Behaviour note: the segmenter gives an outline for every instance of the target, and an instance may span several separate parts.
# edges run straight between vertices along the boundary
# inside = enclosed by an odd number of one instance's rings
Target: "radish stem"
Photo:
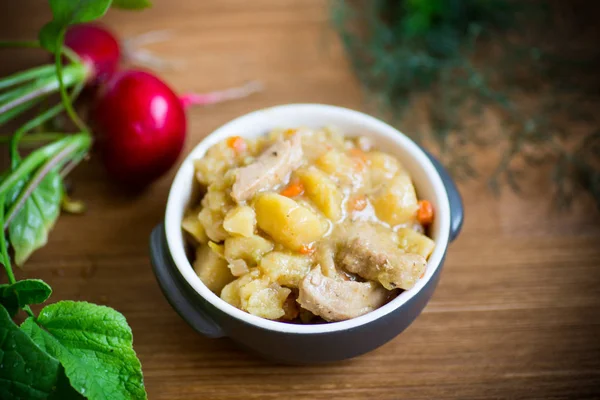
[[[20,139],[19,144],[28,143],[36,143],[40,142],[51,141],[64,138],[68,135],[64,133],[54,132],[39,132],[41,133],[30,134]],[[0,143],[5,144],[11,142],[13,136],[0,136]]]
[[[65,165],[59,173],[62,179],[64,179],[87,155],[87,150],[80,152],[80,154],[75,156],[69,161]]]
[[[29,305],[24,305],[22,308],[29,316],[35,318],[35,315],[31,309]]]
[[[28,101],[53,92],[62,87],[66,92],[66,88],[71,86],[86,79],[87,71],[85,66],[81,64],[71,64],[65,68],[64,75],[67,79],[64,81],[61,79],[57,80],[55,76],[51,76],[34,81],[35,82],[27,86],[25,91],[24,88],[14,89],[12,93],[18,93],[18,97],[14,98],[10,98],[7,102],[0,106],[0,115]]]
[[[55,62],[59,88],[61,99],[67,114],[76,126],[83,132],[89,132],[89,130],[83,121],[82,121],[74,110],[70,99],[67,93],[63,75],[62,56],[63,51],[62,50],[65,33],[65,29],[64,27],[57,41],[57,50],[55,54]],[[81,64],[72,64],[75,65],[83,65]],[[65,70],[69,67],[68,65]]]
[[[10,142],[10,151],[11,163],[14,168],[20,160],[18,152],[18,146],[19,142],[25,133],[34,128],[53,118],[61,112],[64,108],[62,104],[57,104],[57,105],[47,110],[43,113],[39,115],[35,118],[29,121],[16,131],[13,135]]]
[[[63,54],[67,57],[67,59],[73,63],[76,63],[81,64],[82,62],[81,58],[72,50],[70,48],[63,46],[61,50]]]
[[[170,30],[156,30],[140,34],[140,35],[123,40],[121,44],[123,49],[123,57],[130,62],[157,70],[161,70],[169,68],[174,68],[182,63],[178,61],[166,60],[141,47],[148,44],[163,42],[169,40],[173,35]]]
[[[17,88],[14,88],[1,94],[0,95],[0,104],[4,104],[6,102],[11,101],[24,95],[32,91],[36,84],[35,82],[31,82],[21,86]]]
[[[9,102],[0,108],[0,113],[5,112],[11,109],[28,101],[47,94],[51,93],[56,89],[49,85],[45,85],[34,90]]]
[[[41,101],[41,98],[36,98],[20,105],[8,111],[3,114],[0,114],[0,126],[11,120],[31,107],[32,107],[37,103]]]
[[[68,156],[77,146],[72,144],[67,146],[46,162],[35,174],[22,191],[15,202],[13,204],[8,211],[5,223],[4,229],[7,229],[9,224],[32,193],[49,172]]]
[[[22,179],[38,167],[47,159],[53,156],[63,148],[74,140],[84,140],[79,137],[81,136],[85,136],[87,141],[91,142],[90,134],[78,134],[65,137],[65,138],[49,144],[34,151],[13,170],[11,174],[0,182],[0,195],[5,194],[18,180]]]
[[[41,46],[38,41],[0,41],[0,48],[40,48]]]
[[[57,149],[34,175],[23,190],[9,210],[4,223],[4,229],[7,229],[9,224],[16,215],[26,200],[37,187],[40,183],[53,168],[59,167],[62,162],[68,161],[68,157],[74,153],[87,151],[91,144],[91,138],[89,134],[85,133],[80,133],[68,137],[56,143],[63,145]],[[23,165],[31,156],[18,166]],[[10,175],[12,177],[18,169]],[[26,174],[21,173],[19,178]]]
[[[4,89],[15,85],[24,82],[34,79],[40,79],[38,78],[49,76],[54,74],[56,69],[54,65],[46,65],[37,67],[28,70],[16,73],[0,79],[0,89]]]
[[[14,167],[19,160],[18,145],[23,136],[29,131],[51,119],[58,115],[64,108],[64,104],[59,103],[26,123],[13,134],[10,144],[11,163]],[[73,91],[70,99],[75,99],[79,94],[83,88],[83,82],[79,82]]]
[[[10,259],[8,253],[5,233],[3,229],[0,233],[0,252],[2,256],[2,263],[7,274],[9,283],[12,284],[17,283],[11,266]],[[0,195],[0,210],[4,210],[5,205],[6,195],[2,194],[4,195]],[[0,226],[4,227],[4,213],[0,211]]]
[[[209,105],[218,103],[229,100],[243,98],[260,91],[263,89],[263,85],[257,81],[252,81],[242,86],[228,89],[201,94],[190,93],[180,96],[180,100],[184,108],[188,108],[193,105]]]

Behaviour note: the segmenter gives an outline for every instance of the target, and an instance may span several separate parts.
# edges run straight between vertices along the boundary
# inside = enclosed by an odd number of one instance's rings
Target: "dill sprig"
[[[393,124],[400,125],[418,141],[434,148],[458,179],[486,178],[496,193],[505,185],[518,193],[524,192],[522,183],[529,173],[536,171],[547,173],[553,184],[556,202],[560,207],[569,206],[580,187],[592,195],[600,207],[600,135],[597,110],[600,103],[597,73],[600,60],[596,34],[581,27],[595,25],[590,16],[598,15],[588,8],[589,2],[482,0],[333,0],[331,12],[332,22],[339,33],[352,65],[367,95],[368,105]],[[479,154],[489,155],[486,149],[497,155],[496,167],[484,173],[477,167]],[[500,129],[489,129],[489,118],[498,122]]]

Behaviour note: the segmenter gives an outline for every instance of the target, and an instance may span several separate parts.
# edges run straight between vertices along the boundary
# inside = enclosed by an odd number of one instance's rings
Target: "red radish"
[[[165,173],[176,161],[182,149],[186,134],[186,119],[183,105],[175,93],[162,81],[150,73],[138,70],[117,72],[106,85],[100,89],[97,100],[91,111],[91,116],[99,148],[103,162],[111,176],[118,181],[135,186],[143,186]]]
[[[94,83],[105,81],[111,77],[117,70],[121,57],[121,49],[118,41],[112,33],[105,28],[98,25],[88,24],[80,24],[69,27],[65,37],[65,45],[75,52],[91,70]]]
[[[185,108],[194,105],[206,105],[244,97],[262,89],[258,82],[251,82],[243,86],[204,94],[187,94],[179,97],[161,80],[148,72],[137,70],[117,72],[105,85],[101,86],[90,116],[103,162],[109,173],[116,180],[133,186],[144,186],[168,171],[176,161],[182,149],[186,134],[186,125]]]
[[[140,46],[167,40],[171,37],[168,31],[151,31],[122,41],[109,30],[101,25],[93,24],[78,24],[69,27],[65,36],[65,45],[76,53],[90,69],[91,81],[95,83],[106,81],[116,72],[120,63],[124,60],[155,69],[162,69],[175,64],[154,55]]]

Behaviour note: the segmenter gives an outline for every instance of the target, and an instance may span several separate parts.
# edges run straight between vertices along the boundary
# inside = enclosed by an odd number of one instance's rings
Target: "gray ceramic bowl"
[[[366,114],[338,107],[315,104],[292,104],[257,111],[235,119],[206,137],[189,155],[182,164],[171,187],[164,223],[155,228],[151,236],[150,245],[153,268],[161,289],[172,306],[196,331],[210,338],[229,337],[243,346],[269,359],[282,362],[301,364],[328,362],[351,358],[375,349],[392,339],[409,326],[427,304],[438,282],[448,245],[459,233],[463,219],[462,201],[455,185],[442,165],[407,137],[392,127]],[[402,293],[388,304],[363,316],[346,321],[314,325],[290,324],[263,319],[240,310],[222,300],[205,286],[194,272],[185,252],[185,246],[180,224],[191,195],[193,178],[193,160],[202,157],[208,148],[227,137],[235,135],[252,138],[262,135],[274,128],[291,126],[320,127],[329,125],[339,127],[346,135],[366,135],[381,149],[398,157],[411,175],[419,196],[432,202],[436,211],[436,219],[431,228],[431,234],[437,245],[428,262],[426,274],[415,287]]]

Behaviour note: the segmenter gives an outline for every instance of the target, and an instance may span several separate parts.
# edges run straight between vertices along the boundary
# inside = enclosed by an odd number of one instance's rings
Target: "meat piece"
[[[255,194],[261,190],[270,188],[282,182],[290,172],[299,167],[302,161],[303,153],[301,145],[300,137],[297,133],[289,140],[279,140],[262,153],[252,164],[237,169],[236,174],[236,179],[233,185],[231,195],[234,200],[239,203],[252,198]]]
[[[298,295],[297,291],[292,291],[283,304],[283,309],[285,313],[281,318],[281,320],[286,321],[291,321],[296,319],[299,315],[300,309],[299,305],[296,300]]]
[[[334,250],[335,243],[330,241],[324,241],[319,244],[315,253],[315,263],[320,264],[323,275],[329,278],[336,280],[348,281],[349,280],[356,280],[356,276],[347,272],[336,265],[335,260],[335,248]]]
[[[324,276],[320,266],[316,265],[305,277],[300,284],[298,302],[303,308],[329,321],[342,321],[363,315],[383,305],[386,300],[388,292],[379,285],[373,282],[361,282],[337,280]]]
[[[336,259],[339,266],[366,279],[380,282],[386,289],[391,290],[396,288],[409,289],[413,287],[425,270],[427,262],[422,255],[407,253],[400,249],[394,239],[396,234],[388,229],[367,222],[355,223],[341,225],[336,232],[339,248]]]

